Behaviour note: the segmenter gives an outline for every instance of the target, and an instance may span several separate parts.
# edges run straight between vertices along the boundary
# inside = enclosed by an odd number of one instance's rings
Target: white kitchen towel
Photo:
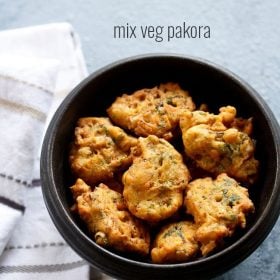
[[[40,187],[38,158],[42,136],[42,132],[52,113],[63,98],[87,73],[78,38],[70,24],[66,23],[57,23],[33,27],[24,28],[0,32],[0,174],[0,248],[3,252],[0,257],[0,279],[99,279],[100,273],[90,277],[88,265],[68,246],[54,227],[44,204]],[[47,115],[51,105],[51,113]]]
[[[0,230],[0,254],[1,254],[8,239],[24,210],[24,193],[22,185],[25,186],[29,185],[33,170],[34,159],[36,155],[34,150],[38,147],[37,138],[42,133],[41,128],[45,122],[52,98],[57,71],[58,62],[50,60],[35,59],[6,55],[0,55],[0,155],[0,203],[0,215],[1,219]],[[28,74],[30,77],[24,77]]]

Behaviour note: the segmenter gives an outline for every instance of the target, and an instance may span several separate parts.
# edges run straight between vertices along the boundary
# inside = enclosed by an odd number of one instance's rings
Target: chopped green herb
[[[240,196],[236,195],[237,194],[232,194],[228,199],[229,206],[231,206],[232,207],[235,203],[236,202],[240,200]]]

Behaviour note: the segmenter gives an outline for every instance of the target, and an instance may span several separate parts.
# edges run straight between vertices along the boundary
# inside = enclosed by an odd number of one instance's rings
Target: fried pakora
[[[174,214],[181,206],[183,202],[183,191],[187,184],[190,178],[189,172],[183,161],[181,154],[168,142],[153,135],[151,135],[146,138],[140,137],[138,143],[134,151],[134,155],[133,162],[129,169],[124,173],[123,178],[124,189],[123,194],[130,212],[137,217],[150,222],[157,222],[167,218]]]
[[[194,180],[188,184],[184,203],[189,214],[193,215],[195,222],[198,226],[198,229],[196,233],[196,238],[202,245],[201,250],[203,255],[207,255],[219,245],[223,238],[232,236],[232,235],[237,227],[245,228],[246,224],[246,215],[255,211],[253,203],[249,198],[248,190],[240,185],[233,179],[223,173],[218,176],[215,180],[209,177]]]
[[[220,109],[220,114],[216,115],[205,112],[199,111],[184,114],[180,121],[180,125],[182,130],[182,136],[186,154],[196,162],[199,167],[215,175],[226,173],[230,176],[242,182],[250,184],[254,183],[257,177],[259,162],[254,158],[255,144],[249,135],[252,129],[252,124],[251,120],[235,119],[236,111],[234,107],[228,106]],[[243,132],[237,129],[242,128]]]
[[[113,125],[108,118],[97,117],[79,118],[75,131],[75,139],[71,147],[69,158],[71,169],[76,176],[93,185],[100,182],[113,178],[114,173],[126,168],[132,163],[131,148],[137,143],[137,139],[128,135],[120,128]]]
[[[137,91],[130,95],[124,94],[116,99],[116,100],[107,111],[108,114],[114,123],[126,129],[133,131],[136,135],[145,137],[149,135],[154,135],[168,140],[172,139],[178,126],[180,114],[182,110],[188,110],[192,111],[195,109],[195,105],[192,100],[188,92],[180,88],[179,84],[173,83],[168,83],[149,89],[142,89]]]
[[[76,199],[76,206],[75,208],[81,218],[86,224],[96,243],[104,247],[110,247],[123,252],[129,252],[139,254],[143,256],[149,254],[150,238],[149,231],[142,221],[133,216],[127,209],[121,194],[109,188],[104,184],[100,184],[91,191],[91,188],[85,182],[80,179],[78,179],[75,185],[71,187],[73,195]]]
[[[217,131],[221,131],[225,130],[229,128],[235,128],[239,131],[248,134],[249,136],[252,134],[253,126],[252,122],[252,118],[247,119],[241,118],[236,117],[237,112],[235,107],[231,106],[226,106],[219,109],[219,114],[216,115],[202,110],[198,110],[191,112],[188,110],[184,111],[180,116],[180,126],[182,130],[186,130],[192,127],[200,124],[204,124],[209,126],[212,130]]]
[[[108,117],[94,117],[80,118],[75,129],[74,140],[71,144],[69,158],[70,167],[77,180],[71,188],[74,204],[71,210],[78,214],[87,227],[90,234],[98,245],[121,252],[136,254],[150,258],[151,262],[160,264],[184,262],[206,256],[223,245],[224,241],[235,233],[238,228],[245,228],[248,215],[254,212],[254,206],[245,187],[255,183],[259,169],[259,163],[254,154],[256,142],[253,138],[253,119],[237,117],[236,107],[230,106],[221,107],[218,114],[211,113],[207,104],[201,104],[197,111],[191,96],[176,83],[169,82],[152,88],[140,89],[129,95],[124,94],[116,99],[107,110]],[[183,144],[177,140],[182,133]],[[133,136],[128,135],[129,131]]]
[[[151,252],[151,258],[153,263],[173,263],[184,262],[189,260],[196,256],[199,251],[199,247],[198,243],[195,238],[197,227],[193,222],[187,221],[183,221],[175,223],[169,224],[163,227],[157,235]]]

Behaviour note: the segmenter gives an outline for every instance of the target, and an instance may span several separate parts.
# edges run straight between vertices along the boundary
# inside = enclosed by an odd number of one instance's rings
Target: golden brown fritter
[[[193,258],[198,253],[199,249],[198,243],[195,239],[195,235],[197,227],[193,222],[187,221],[183,221],[174,223],[164,226],[157,235],[151,252],[151,256],[152,262],[157,263],[175,263],[184,262],[189,260]]]
[[[131,213],[140,218],[150,222],[157,222],[167,218],[174,214],[183,203],[183,191],[189,180],[190,176],[187,167],[184,165],[181,154],[177,152],[173,146],[165,140],[152,135],[145,138],[140,137],[135,152],[133,163],[123,176],[124,191],[123,194],[129,209]]]
[[[251,184],[255,182],[257,176],[259,163],[254,157],[255,147],[254,143],[248,134],[250,134],[252,129],[251,120],[243,120],[235,118],[236,112],[234,107],[228,106],[220,109],[219,115],[210,114],[206,112],[198,111],[191,113],[186,112],[181,119],[180,124],[182,131],[182,136],[186,154],[196,162],[199,167],[215,175],[226,173],[230,176],[240,181]],[[241,127],[244,131],[239,131],[237,127]]]
[[[182,110],[194,110],[195,106],[188,92],[181,89],[179,85],[174,83],[167,83],[151,89],[142,89],[137,91],[130,95],[124,94],[116,99],[116,100],[107,111],[108,114],[113,121],[118,125],[129,130],[133,131],[136,135],[141,136],[155,135],[168,140],[172,138],[178,125],[180,115]]]
[[[109,188],[104,184],[99,184],[92,192],[88,185],[80,179],[78,179],[75,185],[71,189],[75,198],[76,196],[76,209],[80,217],[86,224],[96,243],[104,247],[111,247],[119,251],[136,253],[142,255],[146,255],[149,253],[150,239],[149,232],[142,222],[132,215],[130,213],[127,209],[121,194]]]
[[[208,125],[212,130],[217,131],[221,131],[225,130],[229,128],[235,128],[239,131],[251,135],[252,133],[253,126],[252,122],[252,118],[246,119],[236,117],[236,108],[232,106],[226,106],[219,109],[219,114],[217,115],[207,112],[200,110],[195,111],[191,112],[187,110],[181,114],[180,119],[180,126],[183,131],[185,131],[190,128],[196,125],[203,124]]]
[[[199,227],[196,233],[196,238],[202,245],[201,250],[203,255],[207,255],[226,237],[232,236],[232,235],[237,227],[245,228],[246,224],[246,214],[254,212],[254,207],[253,203],[249,198],[248,191],[246,188],[242,187],[233,179],[224,174],[220,174],[215,180],[209,177],[194,180],[188,184],[185,200],[185,205],[188,213],[194,216],[195,222]]]
[[[99,182],[113,178],[115,172],[126,168],[131,164],[132,160],[130,150],[132,146],[136,145],[137,139],[127,135],[122,129],[111,124],[108,118],[89,117],[79,119],[75,131],[75,140],[71,147],[69,158],[71,169],[76,176],[83,179],[88,183],[93,185]]]
[[[186,154],[196,162],[199,167],[216,175],[224,172],[240,181],[248,183],[253,183],[255,180],[257,175],[259,162],[254,157],[254,152],[255,148],[253,142],[247,134],[232,128],[222,131],[216,131],[212,130],[206,125],[198,125],[193,127],[192,127],[183,133],[183,140]]]

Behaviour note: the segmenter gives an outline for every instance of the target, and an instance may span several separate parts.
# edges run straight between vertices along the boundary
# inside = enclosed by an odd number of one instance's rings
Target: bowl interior
[[[278,153],[274,132],[274,121],[270,120],[270,112],[249,86],[245,85],[237,78],[228,72],[224,72],[212,65],[205,62],[177,56],[149,56],[126,61],[109,66],[92,75],[78,86],[66,99],[58,110],[51,124],[47,134],[49,139],[47,155],[50,161],[50,169],[53,185],[46,188],[55,188],[57,198],[71,222],[81,228],[85,235],[89,234],[76,217],[69,211],[73,202],[69,188],[74,182],[68,163],[69,144],[72,139],[75,125],[78,118],[86,116],[106,116],[106,110],[117,97],[124,93],[131,93],[137,89],[153,87],[161,83],[172,81],[177,82],[185,89],[189,91],[197,106],[205,102],[212,112],[218,112],[218,108],[225,105],[232,105],[236,107],[238,115],[246,118],[252,116],[254,124],[254,137],[257,141],[256,157],[261,162],[260,175],[257,183],[249,189],[250,196],[254,202],[256,210],[255,214],[249,219],[247,228],[241,234],[243,236],[257,224],[267,208],[274,193],[275,180],[278,167],[277,157]],[[230,244],[241,237],[237,234]],[[49,207],[50,212],[55,211]],[[93,241],[91,246],[96,246]]]

